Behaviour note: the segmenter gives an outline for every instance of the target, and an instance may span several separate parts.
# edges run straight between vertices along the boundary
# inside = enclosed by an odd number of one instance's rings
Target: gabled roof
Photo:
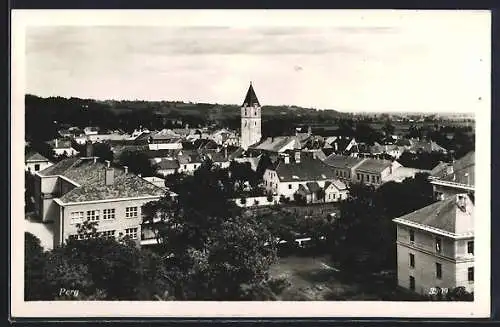
[[[369,158],[365,160],[356,168],[357,171],[361,171],[371,173],[376,173],[376,174],[380,173],[392,165],[392,161],[384,160],[374,159]]]
[[[258,100],[252,85],[252,83],[250,83],[250,85],[243,103],[242,106],[252,106],[255,104],[259,106],[260,106],[260,104]]]
[[[48,159],[37,152],[30,152],[26,154],[25,155],[25,162],[39,162],[44,161],[42,162],[47,162],[50,160]]]
[[[321,190],[322,189],[317,182],[307,182],[306,185],[310,192],[317,192]]]
[[[179,168],[179,164],[178,160],[174,159],[164,159],[157,163],[156,164],[159,170],[166,170],[177,169]]]
[[[320,160],[316,159],[312,159],[305,157],[298,163],[291,158],[288,164],[282,161],[278,162],[274,170],[276,171],[280,182],[303,181],[315,181],[333,179],[335,174],[332,168],[331,168]]]
[[[282,152],[284,147],[290,145],[292,142],[292,147],[295,149],[299,149],[301,146],[299,141],[296,136],[278,136],[274,137],[269,137],[254,145],[250,146],[251,149],[262,150],[272,152]]]
[[[339,190],[346,190],[347,188],[346,184],[341,181],[337,179],[333,179],[335,180],[325,182],[325,190],[331,185],[332,185]]]
[[[100,162],[94,162],[93,158],[68,158],[38,173],[43,176],[50,176],[55,175],[62,176],[80,185],[63,195],[60,199],[63,202],[79,202],[125,198],[151,196],[161,196],[164,192],[162,189],[152,184],[133,174],[129,173],[125,174],[124,169],[112,168],[114,171],[114,182],[110,185],[105,185],[105,165]]]
[[[448,233],[460,235],[467,234],[473,234],[474,230],[474,205],[470,198],[467,194],[459,194],[437,202],[393,220],[399,223],[414,224],[423,228],[429,228]],[[461,207],[460,203],[465,205]],[[461,203],[460,197],[463,199]]]
[[[444,176],[439,179],[445,181],[457,183],[472,186],[474,186],[475,182],[475,151],[471,151],[466,155],[453,163],[453,173]]]
[[[342,169],[350,169],[358,165],[367,159],[363,158],[359,158],[341,155],[333,154],[329,155],[324,161],[326,164],[332,167]]]

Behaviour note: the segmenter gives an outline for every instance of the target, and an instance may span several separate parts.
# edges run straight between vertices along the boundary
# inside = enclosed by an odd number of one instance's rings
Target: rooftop
[[[333,179],[335,175],[333,169],[318,159],[314,159],[306,157],[302,158],[299,163],[295,162],[292,157],[288,164],[284,162],[280,161],[277,164],[275,170],[281,182],[302,181],[313,181]]]
[[[362,171],[372,173],[380,173],[392,165],[392,162],[388,160],[384,160],[374,159],[368,158],[360,164],[357,168],[358,171]]]
[[[162,159],[160,162],[156,163],[157,166],[159,170],[164,170],[177,169],[179,168],[179,164],[178,160],[174,159]]]
[[[453,163],[453,172],[448,174],[444,173],[442,175],[438,180],[442,181],[474,186],[475,180],[475,153],[476,152],[472,151],[466,155]]]
[[[255,104],[259,106],[261,106],[260,105],[254,90],[252,85],[250,82],[250,85],[243,103],[242,106],[252,106]]]
[[[403,216],[394,220],[397,222],[408,222],[417,224],[423,227],[428,227],[449,233],[456,234],[471,234],[474,230],[474,204],[467,194],[461,194],[436,202],[430,205]]]
[[[272,152],[278,152],[282,151],[283,147],[293,142],[293,148],[297,149],[300,148],[300,142],[296,136],[278,136],[276,137],[269,137],[256,144],[251,146],[250,148]]]
[[[152,184],[133,174],[129,173],[125,174],[124,169],[113,167],[114,173],[114,182],[110,185],[105,185],[105,164],[97,161],[95,163],[93,158],[68,158],[38,173],[43,176],[51,176],[55,175],[62,176],[80,185],[60,197],[61,202],[78,202],[104,200],[122,198],[140,197],[149,196],[160,196],[164,193],[162,189]]]
[[[31,151],[25,154],[25,160],[26,162],[30,162],[49,161],[49,159],[48,159],[40,154],[41,153]]]
[[[326,164],[332,167],[346,169],[350,169],[368,159],[347,156],[334,154],[329,155],[324,161]]]

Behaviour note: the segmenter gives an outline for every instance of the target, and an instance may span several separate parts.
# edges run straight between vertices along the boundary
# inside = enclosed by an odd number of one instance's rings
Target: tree
[[[146,154],[142,152],[136,151],[130,151],[126,150],[120,155],[118,160],[120,165],[127,166],[130,170],[132,172],[136,174],[140,174],[144,176],[152,176],[156,174],[157,169],[156,165],[152,164]]]
[[[43,288],[44,284],[40,282],[44,280],[45,255],[39,239],[32,234],[25,231],[25,254],[24,263],[25,267],[24,284],[24,295],[26,301],[36,300],[40,300],[44,298],[44,292]]]
[[[93,151],[95,156],[100,158],[103,160],[107,160],[111,162],[113,162],[114,156],[110,146],[106,143],[97,143],[93,144]]]
[[[395,127],[389,122],[391,121],[387,121],[384,125],[382,129],[384,132],[386,136],[393,135],[395,131]]]
[[[144,212],[145,221],[158,220],[156,227],[162,255],[167,258],[168,276],[174,283],[175,287],[172,294],[178,299],[193,300],[237,300],[248,294],[248,288],[255,288],[265,283],[267,277],[265,273],[275,258],[275,249],[265,243],[272,241],[271,235],[264,226],[252,217],[243,216],[241,210],[230,200],[231,186],[227,179],[227,173],[209,163],[205,163],[191,176],[186,177],[178,192],[176,199],[172,199],[166,196],[159,200],[150,204]]]

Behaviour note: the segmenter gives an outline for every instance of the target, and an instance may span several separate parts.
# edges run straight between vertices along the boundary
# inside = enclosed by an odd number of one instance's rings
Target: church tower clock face
[[[250,85],[242,105],[241,108],[241,138],[240,142],[242,148],[246,150],[252,145],[259,142],[261,139],[261,107],[252,85],[250,82]]]

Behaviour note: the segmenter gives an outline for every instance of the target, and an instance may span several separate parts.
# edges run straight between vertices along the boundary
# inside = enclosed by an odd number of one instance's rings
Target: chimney
[[[285,164],[289,164],[290,162],[290,158],[288,154],[285,154],[284,157],[284,162]]]
[[[105,161],[106,165],[106,168],[110,168],[110,161],[108,160]]]
[[[106,186],[113,185],[114,181],[114,169],[107,166],[105,169],[105,184]]]
[[[128,174],[128,166],[124,166],[123,165],[125,174]]]
[[[58,148],[58,140],[56,137],[55,142],[55,148]]]
[[[97,157],[93,157],[93,162],[94,164],[97,163],[97,159],[99,159]]]
[[[296,151],[295,154],[295,161],[296,163],[300,163],[300,159],[302,158],[300,158],[301,154],[300,151]]]
[[[93,157],[93,144],[89,141],[87,141],[86,146],[86,156],[89,157]]]

